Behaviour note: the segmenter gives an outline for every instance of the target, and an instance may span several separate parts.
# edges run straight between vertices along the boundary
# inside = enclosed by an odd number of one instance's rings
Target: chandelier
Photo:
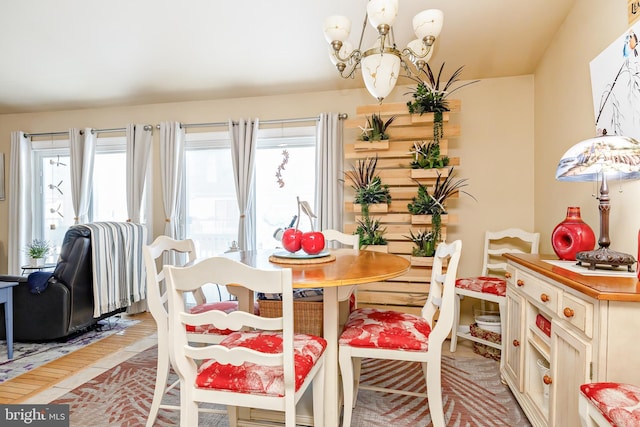
[[[355,50],[348,40],[351,28],[351,21],[346,16],[330,16],[324,22],[324,36],[330,44],[330,58],[343,78],[353,78],[356,70],[361,67],[364,82],[369,92],[381,102],[394,88],[402,68],[408,77],[416,75],[425,67],[433,52],[432,48],[441,31],[443,23],[443,14],[441,10],[431,9],[420,12],[413,19],[413,28],[417,38],[409,42],[401,52],[396,46],[393,28],[398,13],[398,0],[370,0],[367,5],[366,13],[358,46]],[[368,22],[377,30],[377,38],[373,46],[363,51],[362,44]]]

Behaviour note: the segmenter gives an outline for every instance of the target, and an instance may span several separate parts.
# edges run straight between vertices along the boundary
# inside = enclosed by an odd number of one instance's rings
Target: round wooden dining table
[[[365,250],[361,250],[357,255],[352,249],[342,249],[330,250],[330,256],[325,260],[320,259],[315,262],[302,259],[299,264],[286,259],[281,262],[271,262],[273,251],[273,250],[242,251],[223,254],[228,257],[257,268],[268,269],[291,268],[294,288],[323,288],[323,323],[324,337],[327,341],[325,360],[325,425],[334,427],[339,425],[340,411],[340,399],[338,359],[339,317],[339,302],[348,299],[355,285],[382,281],[400,276],[410,269],[410,261],[398,255]],[[239,309],[249,311],[253,310],[253,295],[247,292],[231,292],[238,297]]]

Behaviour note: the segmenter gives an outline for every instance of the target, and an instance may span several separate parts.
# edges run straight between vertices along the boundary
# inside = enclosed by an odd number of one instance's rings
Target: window
[[[280,243],[273,238],[274,232],[279,228],[284,228],[288,227],[297,211],[297,202],[296,197],[308,202],[314,212],[315,194],[315,128],[313,134],[288,137],[270,136],[266,132],[259,138],[256,153],[255,189],[256,235],[257,249],[269,249],[279,247]],[[299,221],[299,228],[305,231],[311,230],[311,224],[307,215],[301,214]]]
[[[56,249],[49,262],[54,261],[58,254],[66,231],[75,222],[71,194],[69,140],[62,140],[51,142],[34,142],[34,186],[37,190],[34,200],[34,223],[33,235],[50,241]],[[93,188],[89,211],[89,221],[123,221],[127,219],[126,198],[126,166],[125,138],[99,138],[94,163]]]
[[[199,256],[209,256],[226,252],[237,238],[239,217],[231,155],[229,132],[188,133],[186,139],[184,210],[185,236],[194,240]],[[252,212],[256,219],[256,244],[258,249],[275,248],[279,243],[273,237],[275,230],[289,226],[293,216],[297,214],[296,196],[309,202],[313,209],[315,194],[315,127],[296,127],[296,128],[260,130],[256,153],[254,198],[252,202]],[[301,218],[300,225],[301,229],[311,229],[307,217]]]

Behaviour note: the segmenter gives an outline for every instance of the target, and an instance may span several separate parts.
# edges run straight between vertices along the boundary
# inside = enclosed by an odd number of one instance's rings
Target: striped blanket
[[[146,230],[143,225],[124,222],[95,222],[81,225],[90,229],[91,236],[93,268],[94,318],[118,309],[128,307],[133,303],[146,299],[146,282],[145,271],[142,256],[142,248],[146,243]]]

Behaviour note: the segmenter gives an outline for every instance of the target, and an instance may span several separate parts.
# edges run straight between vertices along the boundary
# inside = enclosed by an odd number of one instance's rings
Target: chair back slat
[[[505,253],[530,253],[534,254],[538,253],[540,234],[533,232],[528,232],[524,230],[516,228],[510,228],[505,230],[495,231],[489,231],[485,232],[483,263],[481,276],[494,275],[503,275],[506,271],[506,261],[503,256]]]
[[[293,298],[291,269],[287,268],[266,270],[252,267],[226,257],[210,257],[184,267],[164,266],[169,298],[169,326],[172,357],[175,362],[177,371],[188,378],[195,378],[198,365],[202,359],[210,359],[224,364],[228,362],[230,352],[224,345],[204,343],[190,344],[186,330],[186,325],[197,325],[214,323],[216,327],[226,325],[235,330],[263,330],[282,327],[282,352],[266,356],[262,353],[245,349],[238,349],[232,353],[236,363],[274,364],[274,359],[279,359],[279,364],[283,366],[285,384],[295,384],[293,333]],[[185,312],[183,301],[184,293],[200,287],[206,283],[217,283],[223,285],[240,285],[254,292],[273,293],[281,293],[283,312],[281,317],[266,319],[251,313],[235,312],[230,314],[217,310],[211,310],[203,313],[189,314]]]
[[[453,321],[455,290],[455,280],[462,247],[462,243],[459,239],[449,244],[440,243],[435,252],[428,298],[422,310],[422,315],[432,327],[432,331],[429,338],[430,344],[441,345],[451,329]],[[443,267],[446,261],[446,272],[443,273]],[[439,321],[435,322],[436,314]]]

